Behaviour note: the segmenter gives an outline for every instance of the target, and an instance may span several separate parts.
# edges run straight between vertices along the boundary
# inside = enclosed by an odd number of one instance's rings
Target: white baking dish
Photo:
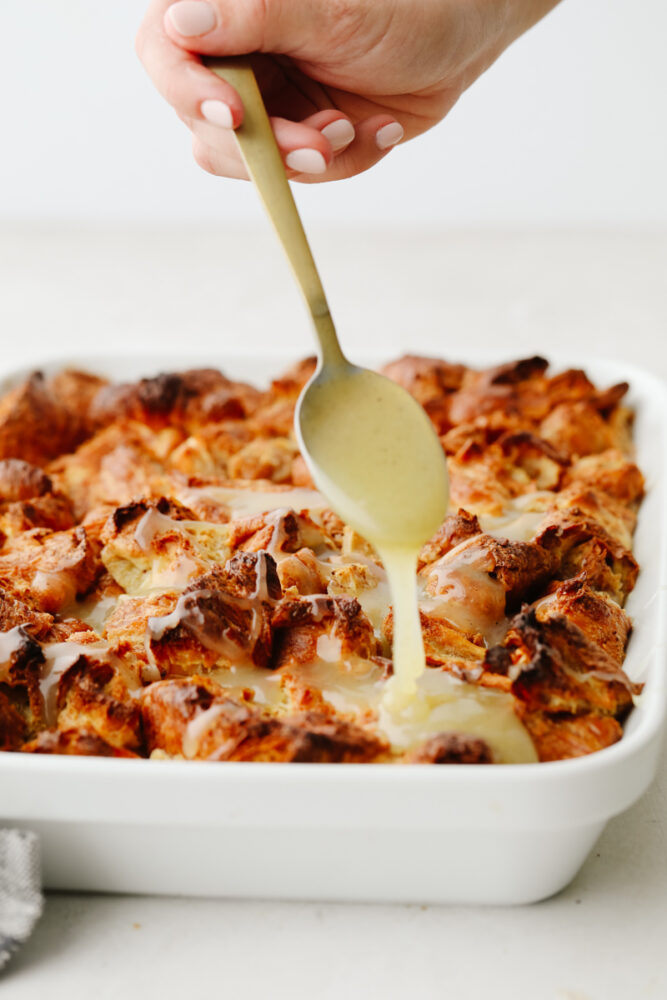
[[[667,610],[667,397],[663,384],[648,374],[609,363],[582,363],[595,381],[606,384],[627,379],[631,384],[630,403],[635,407],[638,460],[647,478],[647,494],[640,515],[634,550],[643,570],[627,607],[636,624],[625,666],[632,679],[645,681],[645,691],[627,723],[624,739],[610,748],[578,760],[528,765],[464,766],[405,766],[174,762],[0,754],[0,822],[32,829],[41,835],[45,880],[47,887],[145,893],[344,900],[385,900],[423,902],[520,903],[541,899],[564,887],[578,870],[608,819],[631,805],[647,788],[655,772],[664,719],[667,685],[664,624]],[[162,358],[159,370],[218,363],[230,376],[259,381],[280,369],[279,361],[180,357]],[[157,372],[156,364],[146,359],[77,358],[72,363],[124,379]]]

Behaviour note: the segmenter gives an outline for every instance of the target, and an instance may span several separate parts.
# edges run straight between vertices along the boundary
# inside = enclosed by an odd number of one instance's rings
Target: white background
[[[464,96],[445,122],[425,136],[393,152],[380,167],[350,182],[299,189],[299,199],[310,222],[337,222],[489,225],[653,224],[667,222],[667,58],[667,5],[661,0],[567,0],[515,45]],[[0,217],[123,219],[128,220],[227,220],[260,216],[253,193],[245,184],[207,177],[191,162],[188,132],[153,90],[133,52],[133,38],[147,0],[33,0],[0,4],[0,102],[3,106],[0,169]]]

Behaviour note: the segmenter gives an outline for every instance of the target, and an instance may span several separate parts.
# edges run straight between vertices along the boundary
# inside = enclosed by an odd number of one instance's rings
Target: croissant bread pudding
[[[622,607],[639,571],[630,547],[644,479],[632,459],[631,412],[623,403],[626,384],[599,390],[580,369],[549,375],[547,362],[538,356],[483,371],[424,357],[403,357],[383,369],[421,402],[439,434],[449,464],[452,506],[446,521],[422,549],[418,567],[421,619],[428,665],[420,684],[420,710],[404,726],[382,711],[382,692],[391,672],[392,611],[384,570],[374,549],[331,511],[311,482],[292,433],[294,405],[315,361],[302,361],[263,391],[205,368],[117,385],[82,371],[65,370],[48,378],[37,372],[0,399],[0,750],[19,752],[236,761],[424,763],[507,763],[557,760],[591,753],[618,741],[638,690],[621,667],[632,623]]]

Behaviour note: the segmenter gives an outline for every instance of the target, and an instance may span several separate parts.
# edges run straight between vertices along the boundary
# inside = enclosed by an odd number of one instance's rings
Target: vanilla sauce
[[[338,514],[376,548],[385,568],[393,600],[394,622],[393,655],[394,674],[386,686],[383,707],[392,712],[406,708],[417,692],[417,680],[426,667],[417,600],[416,567],[420,547],[440,526],[447,512],[448,496],[446,465],[441,445],[423,409],[397,385],[369,371],[342,364],[325,377],[310,384],[300,403],[298,428],[316,485],[327,497]]]

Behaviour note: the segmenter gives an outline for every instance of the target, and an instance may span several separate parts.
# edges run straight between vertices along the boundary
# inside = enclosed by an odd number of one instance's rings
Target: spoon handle
[[[290,187],[253,69],[247,57],[218,59],[205,58],[204,62],[210,69],[236,89],[244,105],[244,121],[235,133],[242,157],[287,255],[310,312],[321,351],[323,364],[339,364],[345,361],[340,347],[323,288]]]

